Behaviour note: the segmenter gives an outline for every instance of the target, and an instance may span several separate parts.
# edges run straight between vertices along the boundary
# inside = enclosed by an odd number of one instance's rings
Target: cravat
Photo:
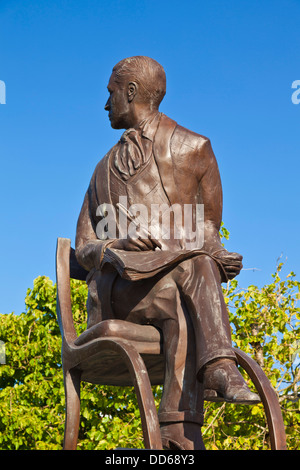
[[[140,133],[136,129],[130,128],[125,131],[122,135],[118,146],[116,150],[114,162],[116,168],[118,169],[122,176],[122,178],[126,180],[135,174],[138,169],[145,163],[145,154],[142,143]]]

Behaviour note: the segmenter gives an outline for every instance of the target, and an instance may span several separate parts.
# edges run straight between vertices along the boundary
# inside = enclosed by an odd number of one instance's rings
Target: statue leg
[[[171,273],[144,282],[140,284],[119,279],[115,282],[112,292],[112,297],[115,318],[121,318],[134,323],[147,324],[152,324],[162,331],[165,360],[165,376],[163,388],[163,393],[158,414],[161,427],[162,438],[165,448],[179,448],[187,450],[198,450],[204,448],[201,432],[201,427],[203,423],[203,384],[196,379],[195,338],[191,321],[177,286],[172,277]]]
[[[190,450],[203,448],[201,429],[203,418],[203,396],[205,388],[209,388],[213,396],[219,396],[228,401],[246,402],[255,398],[247,388],[243,388],[245,384],[235,365],[235,356],[231,343],[231,334],[227,311],[223,296],[218,268],[209,256],[200,256],[183,262],[171,271],[147,280],[133,282],[124,280],[112,273],[107,276],[99,272],[94,273],[90,280],[88,308],[90,325],[108,318],[116,318],[140,324],[152,324],[160,329],[163,333],[165,360],[166,367],[164,388],[159,413],[162,437],[165,444]],[[236,398],[241,389],[244,396]],[[229,361],[230,366],[224,365],[224,361]],[[227,387],[228,382],[232,387]]]
[[[201,450],[205,449],[202,438],[201,428],[203,424],[204,385],[196,379],[196,370],[195,339],[192,325],[180,300],[181,305],[177,305],[178,321],[170,320],[166,320],[162,325],[164,340],[166,347],[166,366],[164,387],[158,415],[161,428],[161,435],[164,449]],[[177,292],[178,299],[180,299],[179,293]]]
[[[236,366],[236,357],[232,347],[231,332],[228,314],[221,287],[221,279],[217,264],[208,256],[202,255],[181,263],[175,270],[174,278],[178,286],[189,312],[196,338],[196,359],[197,377],[204,384],[205,392],[205,398],[215,401],[224,401],[239,403],[256,403],[260,401],[259,396],[250,391]]]
[[[203,255],[187,260],[177,266],[174,272],[174,277],[189,312],[193,325],[195,333],[197,350],[197,373],[208,363],[218,358],[228,358],[235,361],[236,359],[232,346],[231,335],[231,330],[227,310],[222,291],[220,274],[217,266],[213,259],[206,255]]]

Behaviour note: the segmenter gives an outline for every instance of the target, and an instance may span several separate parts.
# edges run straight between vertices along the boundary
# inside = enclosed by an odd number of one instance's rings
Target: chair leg
[[[159,422],[147,369],[142,358],[135,348],[128,341],[115,338],[106,340],[109,345],[110,349],[115,350],[122,356],[127,366],[131,376],[137,397],[141,420],[145,447],[146,449],[157,450],[162,450],[162,445]]]
[[[66,405],[65,425],[64,440],[64,450],[76,450],[79,430],[80,414],[80,387],[81,375],[80,371],[76,370],[66,370],[64,373],[65,399]]]
[[[277,396],[267,377],[259,365],[250,357],[242,351],[238,349],[235,349],[235,353],[239,364],[247,373],[252,380],[259,394],[263,404],[269,429],[271,445],[271,450],[287,450],[285,429],[282,414]]]

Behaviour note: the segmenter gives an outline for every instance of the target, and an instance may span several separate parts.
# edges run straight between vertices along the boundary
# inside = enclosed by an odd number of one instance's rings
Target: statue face
[[[114,72],[110,78],[109,83],[107,88],[110,95],[104,109],[108,111],[108,115],[112,128],[117,129],[126,129],[130,127],[128,122],[129,118],[130,104],[128,98],[128,92],[127,87],[125,83],[116,83],[114,76]]]

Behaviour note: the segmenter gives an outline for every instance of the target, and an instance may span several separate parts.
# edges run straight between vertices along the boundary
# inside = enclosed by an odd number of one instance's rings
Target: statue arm
[[[95,223],[91,215],[90,200],[90,187],[85,196],[78,220],[77,225],[75,247],[75,252],[78,263],[88,271],[94,268],[99,269],[104,252],[105,249],[108,244],[112,243],[112,240],[99,240],[97,237]]]
[[[197,159],[198,194],[199,194],[198,202],[204,205],[204,250],[212,254],[216,251],[222,248],[219,232],[222,220],[223,201],[221,180],[216,159],[209,139],[205,139],[201,144]]]
[[[88,271],[94,268],[100,269],[102,260],[106,248],[109,244],[113,248],[121,250],[132,251],[136,251],[155,250],[155,243],[150,239],[132,239],[128,237],[125,239],[118,239],[118,238],[102,240],[98,239],[96,229],[96,224],[91,212],[91,201],[92,189],[94,186],[93,179],[85,196],[78,220],[77,225],[75,247],[75,252],[78,263]]]
[[[206,139],[201,148],[201,157],[199,160],[201,167],[201,175],[199,178],[199,191],[200,201],[204,206],[204,244],[203,249],[213,255],[221,261],[229,279],[231,279],[238,275],[242,267],[242,258],[241,254],[228,252],[222,245],[219,231],[221,226],[223,205],[222,187],[221,180],[217,163],[210,141]]]

